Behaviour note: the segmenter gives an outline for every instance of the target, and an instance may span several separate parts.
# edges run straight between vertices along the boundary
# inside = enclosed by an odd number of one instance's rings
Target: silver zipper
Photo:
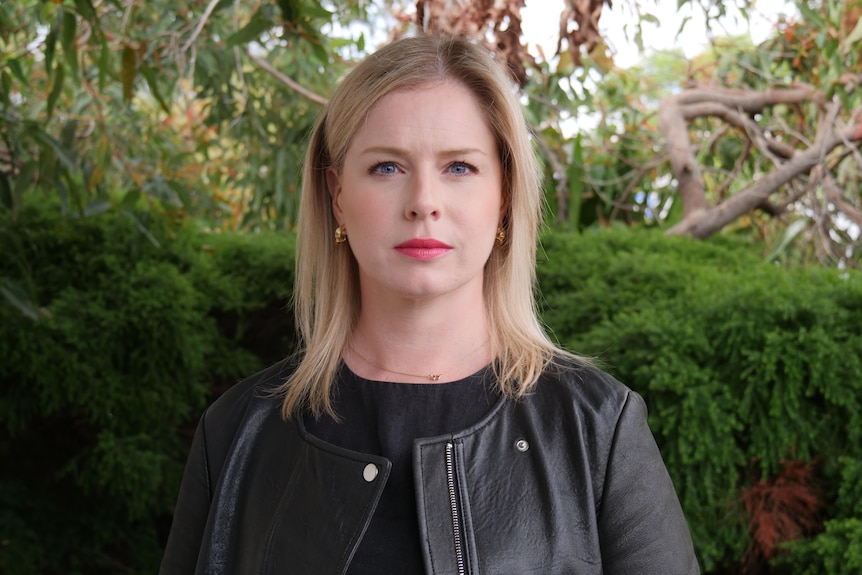
[[[464,562],[462,544],[462,539],[458,506],[458,502],[456,494],[456,487],[454,463],[454,445],[450,442],[446,444],[446,456],[447,478],[454,538],[454,543],[457,566],[457,571],[459,575],[465,575],[466,573]]]

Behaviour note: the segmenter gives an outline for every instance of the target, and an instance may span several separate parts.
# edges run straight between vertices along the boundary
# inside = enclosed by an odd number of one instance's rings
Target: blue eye
[[[382,162],[371,166],[370,173],[374,173],[384,175],[391,175],[397,173],[398,169],[395,163],[391,162]]]
[[[452,163],[449,168],[451,173],[457,176],[462,176],[467,175],[470,173],[475,173],[477,168],[465,162],[460,161]]]

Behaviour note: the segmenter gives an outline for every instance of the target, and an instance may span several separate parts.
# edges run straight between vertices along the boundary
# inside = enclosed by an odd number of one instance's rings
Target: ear
[[[340,196],[342,189],[340,176],[335,168],[330,167],[326,171],[326,178],[327,186],[332,202],[332,210],[335,217],[339,223],[343,223],[343,213],[340,204]]]

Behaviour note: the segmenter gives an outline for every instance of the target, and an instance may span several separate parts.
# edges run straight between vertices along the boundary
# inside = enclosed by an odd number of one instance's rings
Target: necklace
[[[353,347],[352,343],[348,343],[348,349],[367,364],[380,370],[399,375],[422,379],[427,379],[432,382],[437,382],[444,375],[462,364],[487,344],[489,340],[485,340],[480,345],[465,356],[455,364],[450,367],[445,371],[438,373],[432,373],[425,375],[413,374],[389,369],[373,362],[360,353]]]

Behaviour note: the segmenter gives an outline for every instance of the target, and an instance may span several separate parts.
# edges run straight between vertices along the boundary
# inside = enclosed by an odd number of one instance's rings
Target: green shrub
[[[842,458],[839,461],[841,481],[834,507],[835,519],[826,522],[824,532],[810,539],[793,542],[785,546],[787,553],[779,556],[775,563],[795,575],[857,575],[862,572],[862,459]]]
[[[189,436],[206,402],[243,376],[290,352],[292,324],[285,306],[292,281],[293,239],[274,236],[256,239],[240,234],[206,234],[176,226],[169,231],[159,220],[147,220],[148,232],[158,245],[140,231],[137,223],[122,213],[109,212],[96,217],[69,220],[48,215],[48,211],[30,208],[0,227],[3,243],[14,247],[0,255],[0,281],[20,288],[17,308],[0,300],[0,457],[8,463],[0,480],[0,572],[12,575],[67,573],[153,573],[159,560],[188,447]]]
[[[862,277],[830,270],[788,270],[764,263],[746,247],[728,241],[696,242],[682,238],[665,238],[649,232],[611,230],[583,236],[550,236],[546,240],[547,261],[540,266],[540,284],[544,294],[544,317],[556,335],[569,349],[598,357],[605,367],[644,396],[650,409],[650,423],[679,493],[704,570],[733,567],[752,543],[742,497],[744,488],[776,477],[784,459],[819,462],[825,484],[824,505],[834,498],[838,457],[862,455],[862,333]]]
[[[47,211],[25,207],[17,220],[0,222],[0,239],[7,248],[0,256],[0,380],[0,457],[9,463],[0,476],[0,571],[14,575],[69,573],[153,573],[158,564],[192,430],[205,404],[240,378],[290,353],[295,345],[293,321],[288,308],[293,277],[294,237],[272,233],[204,233],[188,221],[177,225],[111,211],[94,218],[66,219],[49,216]],[[823,533],[785,546],[774,568],[790,574],[858,572],[862,502],[862,278],[858,273],[823,270],[787,270],[768,264],[749,246],[724,237],[702,243],[646,231],[615,229],[579,235],[547,234],[539,268],[542,316],[556,338],[569,349],[597,357],[600,364],[643,395],[650,409],[650,423],[679,493],[705,574],[734,571],[756,543],[744,504],[745,494],[781,478],[787,459],[816,472]]]

